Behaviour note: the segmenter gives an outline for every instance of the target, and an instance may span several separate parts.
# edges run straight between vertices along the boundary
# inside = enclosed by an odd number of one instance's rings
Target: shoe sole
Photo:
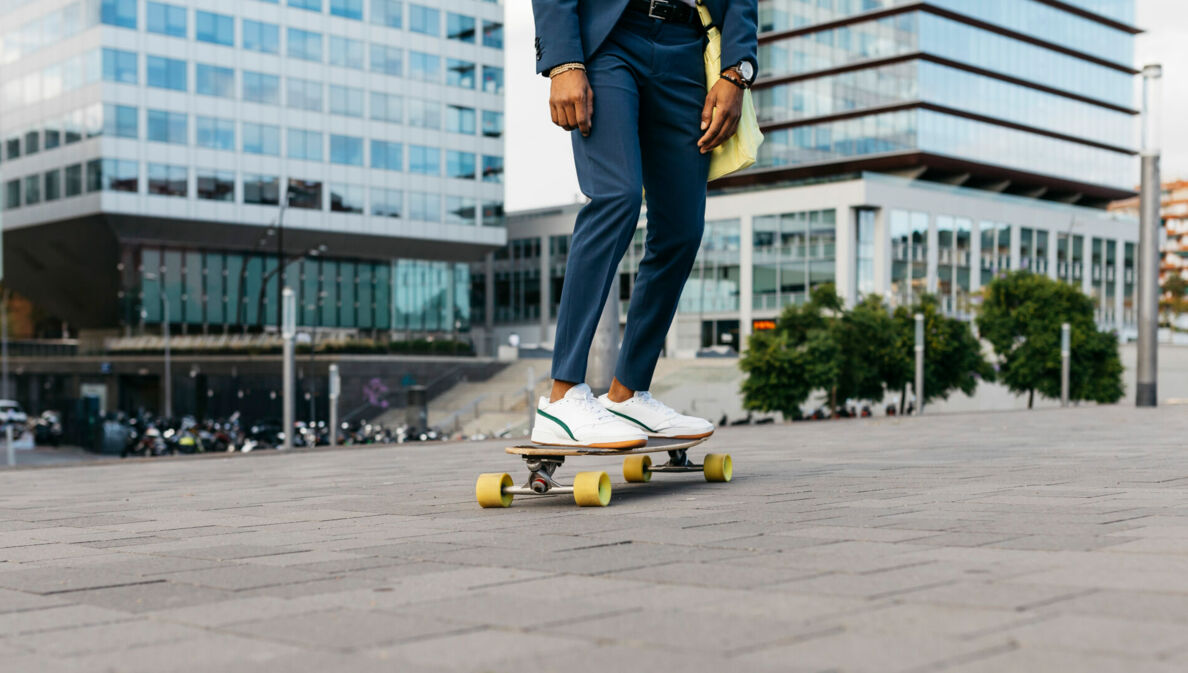
[[[703,439],[709,437],[714,434],[714,430],[702,434],[684,435],[668,435],[652,434],[648,436],[657,439],[675,439],[690,440]]]
[[[622,449],[624,450],[644,447],[647,443],[647,439],[643,440],[629,440],[618,442],[607,442],[583,444],[570,444],[541,442],[533,440],[532,443],[543,446],[552,446],[572,448]]]

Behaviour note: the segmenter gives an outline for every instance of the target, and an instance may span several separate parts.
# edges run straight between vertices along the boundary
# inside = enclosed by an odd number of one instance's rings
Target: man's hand
[[[698,142],[698,146],[702,154],[710,152],[734,135],[737,129],[741,113],[743,90],[731,83],[720,79],[708,93],[701,116],[701,129],[705,132]]]
[[[583,136],[588,136],[590,132],[593,107],[593,93],[584,70],[576,69],[560,73],[551,79],[550,105],[552,121],[566,130],[571,131],[576,128],[580,130]]]

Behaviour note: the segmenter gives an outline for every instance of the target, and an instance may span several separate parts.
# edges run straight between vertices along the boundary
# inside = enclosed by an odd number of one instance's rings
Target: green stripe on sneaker
[[[562,421],[558,418],[549,414],[538,408],[536,413],[556,423],[561,426],[572,440],[576,442],[576,438],[572,433],[569,427]]]
[[[615,411],[611,409],[606,409],[614,414],[630,421],[638,425],[648,432],[654,433],[658,432],[645,424],[638,420],[625,414]]]

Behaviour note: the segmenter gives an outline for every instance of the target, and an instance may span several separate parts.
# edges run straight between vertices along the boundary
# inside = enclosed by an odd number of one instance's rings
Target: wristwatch
[[[740,75],[748,87],[754,82],[755,76],[755,70],[753,64],[748,60],[743,59],[739,61],[736,65],[732,66]]]

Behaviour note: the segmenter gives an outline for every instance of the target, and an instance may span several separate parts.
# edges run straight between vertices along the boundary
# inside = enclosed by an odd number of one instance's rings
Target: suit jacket
[[[584,62],[598,49],[625,10],[629,0],[532,0],[535,23],[537,72],[547,75],[548,71],[560,64],[572,62]],[[722,34],[722,64],[725,69],[747,59],[757,68],[757,0],[702,0]]]

